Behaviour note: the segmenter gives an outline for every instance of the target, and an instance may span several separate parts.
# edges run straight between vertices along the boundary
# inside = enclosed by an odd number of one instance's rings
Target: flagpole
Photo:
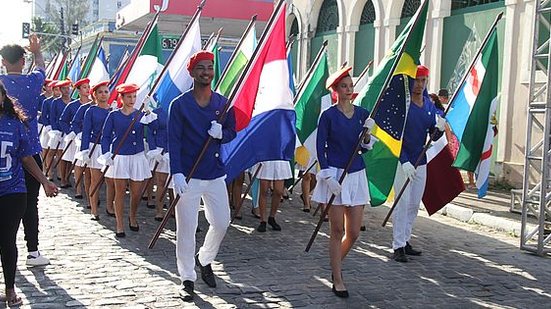
[[[310,78],[321,58],[326,49],[328,44],[328,40],[325,40],[319,50],[315,58],[313,63],[310,67],[306,74],[299,85],[294,98],[293,105],[295,105],[298,99],[302,93],[304,86]]]
[[[251,29],[254,25],[257,18],[257,14],[253,15],[251,19],[234,50],[229,59],[218,81],[217,85],[215,85],[214,89],[218,89],[220,86],[221,81],[223,81],[226,76],[231,65],[237,55],[238,52],[243,43],[244,40],[248,34]]]
[[[373,60],[370,60],[369,62],[362,72],[361,72],[356,81],[354,84],[354,87],[356,87],[357,83],[366,75],[368,71],[371,67],[373,63]]]
[[[480,47],[472,61],[468,69],[463,76],[460,83],[458,85],[463,85],[477,61],[481,54],[483,49],[487,43],[492,33],[496,30],[497,24],[501,19],[503,15],[503,11],[497,15],[495,20],[483,41]],[[397,196],[396,196],[392,205],[383,221],[382,226],[385,227],[389,219],[397,205],[409,183],[411,179],[407,178]],[[435,131],[431,134],[431,138],[428,140],[419,156],[416,161],[414,166],[415,170],[419,165],[422,159],[425,155],[427,151],[430,147],[433,140],[439,134]],[[460,88],[459,88],[454,91],[452,96],[444,112],[444,118],[449,110],[452,104],[451,104],[456,97],[459,92]]]
[[[391,72],[387,77],[379,93],[375,104],[370,113],[370,118],[372,118],[377,112],[380,105],[380,102],[384,92],[388,86],[393,76],[395,70],[411,36],[412,31],[411,30],[416,28],[421,14],[417,14],[414,23],[411,28],[395,59],[389,72]],[[339,180],[339,184],[342,184],[355,158],[359,151],[361,143],[368,133],[368,128],[364,128],[348,161]],[[327,215],[336,197],[333,193],[321,215],[317,225],[304,251],[309,252],[310,249],[323,223],[323,220]],[[424,0],[421,5],[418,12],[420,12],[428,4],[428,0]]]
[[[150,99],[161,79],[164,75],[168,69],[170,63],[174,57],[175,53],[183,42],[191,27],[195,22],[201,12],[206,0],[202,0],[196,11],[193,16],[190,22],[186,28],[174,50],[167,61],[161,72],[156,79],[151,89],[148,94],[144,99],[140,108],[135,114],[132,120],[121,139],[111,158],[114,159],[119,152],[133,127],[136,122],[144,109],[148,100]],[[100,180],[92,191],[92,196],[96,192],[99,187],[103,182],[105,178],[106,173],[110,167],[108,164],[103,171]],[[158,16],[159,12],[155,15]],[[154,27],[152,25],[151,29]]]
[[[235,97],[240,89],[241,85],[246,78],[252,65],[254,60],[264,45],[266,38],[270,32],[279,14],[283,14],[285,12],[280,12],[285,1],[279,1],[270,18],[267,23],[265,28],[260,38],[259,43],[256,47],[251,58],[247,63],[238,80],[233,86],[224,109],[218,119],[218,123],[225,117]],[[170,205],[148,246],[149,249],[152,249],[156,243],[168,220],[170,213],[172,213],[180,198],[179,193]],[[189,182],[194,174],[212,139],[213,138],[209,135],[197,159],[194,163],[189,173],[186,177],[186,182]],[[256,14],[253,18],[255,19]]]

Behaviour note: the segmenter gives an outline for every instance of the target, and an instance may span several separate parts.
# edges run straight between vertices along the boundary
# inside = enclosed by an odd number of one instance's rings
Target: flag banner
[[[498,100],[498,80],[497,33],[494,29],[485,46],[482,47],[482,51],[464,82],[459,88],[458,93],[450,104],[450,109],[446,118],[454,134],[459,142],[459,149],[452,166],[467,171],[474,172],[477,178],[476,182],[480,197],[484,196],[487,186],[494,133],[494,125],[491,121],[496,109]]]
[[[159,77],[159,81],[156,87],[153,91],[152,98],[149,103],[151,109],[161,107],[167,111],[172,100],[191,88],[193,81],[187,69],[187,64],[189,59],[193,54],[201,49],[201,38],[199,22],[200,13],[190,27],[186,37],[179,39],[183,40],[176,50],[173,51],[173,55],[162,76]]]
[[[243,72],[245,78],[241,84],[235,86],[236,94],[230,104],[235,114],[237,135],[235,139],[228,143],[222,145],[221,152],[222,158],[227,170],[227,181],[231,181],[240,173],[258,162],[277,160],[291,161],[295,147],[295,115],[292,92],[289,86],[289,74],[285,41],[285,3],[281,1],[274,13],[273,23],[269,23],[262,41],[257,48],[256,57],[250,60],[251,64],[247,71]]]
[[[428,9],[428,1],[424,1],[393,44],[391,49],[377,67],[364,88],[359,91],[358,97],[354,100],[354,104],[360,105],[370,111],[372,110],[380,93],[384,91],[377,114],[372,116],[376,123],[372,133],[380,142],[375,143],[372,150],[367,152],[363,155],[368,179],[371,201],[371,206],[377,206],[382,204],[387,200],[392,188],[401,150],[403,133],[409,107],[409,98],[410,88],[415,77],[420,55]],[[388,76],[393,76],[388,89],[382,89]],[[397,61],[395,71],[391,71]],[[399,53],[403,48],[403,54]]]

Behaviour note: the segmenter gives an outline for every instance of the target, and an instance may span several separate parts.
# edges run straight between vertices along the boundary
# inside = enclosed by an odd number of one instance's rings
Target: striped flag
[[[459,87],[458,94],[451,103],[451,108],[446,118],[460,145],[459,150],[454,162],[453,166],[476,174],[476,184],[480,198],[486,194],[493,140],[495,134],[493,125],[491,120],[495,112],[498,99],[498,72],[497,33],[494,29],[476,62],[464,83]]]
[[[167,111],[172,100],[191,88],[193,81],[187,70],[187,64],[189,59],[193,54],[201,49],[201,38],[199,22],[200,13],[190,27],[187,35],[179,40],[183,40],[176,50],[173,51],[173,55],[169,63],[166,63],[167,67],[160,79],[156,87],[153,91],[152,99],[150,102],[155,106],[149,106],[153,108],[161,107]]]
[[[285,41],[285,2],[281,1],[274,12],[261,41],[250,64],[243,73],[245,78],[242,83],[236,85],[235,94],[229,103],[235,113],[237,137],[228,143],[222,145],[221,154],[227,173],[227,180],[230,181],[244,170],[261,161],[282,160],[291,161],[295,147],[295,116],[292,91],[289,87],[289,77]]]
[[[109,74],[107,68],[107,63],[105,53],[102,47],[100,46],[94,61],[90,69],[88,76],[87,76],[90,80],[90,85],[95,85],[100,82],[105,80],[109,80]]]

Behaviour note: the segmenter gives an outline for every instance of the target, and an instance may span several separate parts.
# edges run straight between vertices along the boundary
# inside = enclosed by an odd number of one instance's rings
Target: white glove
[[[66,136],[62,139],[67,143],[72,140],[76,138],[77,136],[72,130],[69,134],[65,135]]]
[[[335,171],[330,169],[321,169],[316,175],[317,179],[320,181],[325,181],[328,187],[332,194],[337,195],[341,192],[342,188],[342,187],[337,180]]]
[[[208,134],[212,137],[216,139],[222,139],[223,135],[222,130],[222,125],[218,123],[219,122],[213,120],[212,122],[211,120],[211,127],[208,131]]]
[[[363,127],[368,129],[368,133],[372,133],[371,132],[375,124],[375,120],[369,117],[365,120]]]
[[[148,113],[146,113],[141,117],[140,122],[141,123],[145,125],[149,124],[154,121],[158,118],[156,113],[150,112]]]
[[[176,173],[178,174],[174,174],[172,178],[173,179],[174,189],[174,190],[177,194],[182,195],[186,192],[189,186],[187,182],[186,181],[185,176],[181,173]]]
[[[168,165],[169,161],[169,157],[170,157],[168,152],[165,152],[162,156],[162,161],[159,162],[166,162]]]
[[[51,125],[46,125],[48,126],[45,126],[43,130],[43,134],[48,134],[51,130],[51,128],[52,130]]]
[[[159,162],[160,164],[163,158],[162,151],[163,153],[163,148],[157,148],[153,150],[148,151],[146,156],[150,159],[153,159]]]
[[[446,127],[446,122],[445,118],[441,117],[440,115],[436,114],[436,124],[435,126],[439,131],[444,132]]]
[[[107,153],[103,154],[97,158],[97,162],[105,166],[110,166],[114,165],[114,161],[112,158],[113,154],[110,152],[105,152]]]
[[[411,181],[413,181],[415,177],[416,171],[415,167],[414,167],[409,161],[402,164],[402,169],[406,178],[407,178]]]
[[[366,143],[361,142],[361,147],[366,149],[368,150],[372,150],[374,144],[379,141],[375,136],[372,135],[371,134],[369,143],[365,144]]]

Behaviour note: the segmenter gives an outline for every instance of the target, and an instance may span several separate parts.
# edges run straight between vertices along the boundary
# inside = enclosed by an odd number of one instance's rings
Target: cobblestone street
[[[424,213],[417,218],[412,245],[424,251],[422,256],[412,258],[406,265],[390,260],[391,224],[384,228],[380,225],[388,207],[365,209],[368,225],[344,263],[343,276],[351,297],[345,300],[335,297],[331,291],[330,272],[328,257],[328,223],[324,225],[309,254],[304,249],[316,222],[310,214],[302,212],[300,199],[296,193],[283,204],[278,219],[283,229],[280,233],[270,229],[265,233],[256,232],[257,220],[250,215],[250,201],[244,202],[243,219],[230,226],[213,269],[218,279],[218,288],[211,289],[199,279],[195,286],[197,294],[195,303],[183,303],[176,294],[180,283],[176,268],[173,219],[152,251],[146,247],[158,223],[153,220],[154,211],[145,207],[145,202],[140,205],[139,216],[140,232],[127,231],[127,237],[121,240],[114,238],[114,219],[106,215],[103,201],[100,222],[91,221],[84,203],[79,204],[64,193],[53,199],[40,198],[40,249],[43,255],[51,259],[51,266],[27,268],[25,264],[26,251],[22,228],[18,235],[19,260],[16,287],[24,301],[23,307],[42,308],[84,307],[89,308],[176,308],[196,306],[200,308],[281,308],[296,307],[323,308],[472,308],[484,307],[501,308],[549,308],[551,301],[551,260],[518,250],[518,238],[480,226],[466,224],[438,215],[429,219]],[[201,213],[198,240],[202,242],[207,226]]]

